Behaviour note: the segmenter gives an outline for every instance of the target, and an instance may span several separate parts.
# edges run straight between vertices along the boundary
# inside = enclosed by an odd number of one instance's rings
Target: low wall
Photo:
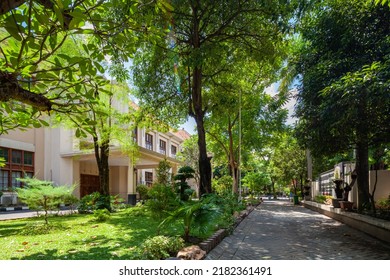
[[[390,243],[390,221],[375,218],[368,216],[346,211],[339,208],[335,208],[331,206],[310,201],[305,201],[301,204],[307,208],[325,215],[341,222],[381,240],[385,241]]]

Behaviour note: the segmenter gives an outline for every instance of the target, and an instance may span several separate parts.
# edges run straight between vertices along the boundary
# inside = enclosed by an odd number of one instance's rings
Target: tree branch
[[[5,102],[11,100],[15,100],[32,106],[40,111],[50,111],[52,108],[52,104],[50,100],[46,96],[32,92],[21,87],[19,84],[17,77],[12,74],[0,71],[0,101]]]

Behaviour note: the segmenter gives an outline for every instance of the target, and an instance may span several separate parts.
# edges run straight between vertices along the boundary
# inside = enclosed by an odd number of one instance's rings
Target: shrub
[[[142,245],[143,251],[143,255],[146,259],[153,260],[158,260],[165,259],[171,256],[175,256],[180,249],[184,247],[184,240],[179,237],[170,237],[158,235],[151,238],[146,239]]]
[[[169,185],[155,184],[149,189],[148,196],[149,198],[146,204],[152,212],[154,216],[160,219],[165,215],[167,211],[173,210],[178,204],[176,197],[176,195],[172,189]]]
[[[194,178],[194,175],[195,171],[192,167],[188,166],[183,166],[178,170],[178,174],[175,175],[174,178],[177,182],[176,181],[175,185],[178,190],[179,195],[180,193],[180,199],[184,201],[188,201],[193,194],[194,190],[191,189],[187,182],[188,179]]]
[[[111,211],[111,200],[110,196],[102,195],[98,192],[94,192],[81,198],[77,209],[79,213],[93,213],[95,210],[100,209],[106,209],[110,211]]]
[[[226,193],[231,193],[233,181],[233,179],[232,177],[228,175],[225,175],[217,179],[216,178],[212,180],[212,187],[216,192],[217,194],[222,195]]]
[[[376,207],[381,210],[383,209],[384,210],[390,210],[390,194],[389,197],[385,199],[379,199],[376,204]]]
[[[171,165],[167,160],[168,159],[165,159],[161,161],[160,160],[158,168],[156,170],[157,183],[159,184],[166,185],[170,184],[171,180],[171,176],[170,172],[169,172],[172,166]]]
[[[148,208],[143,205],[139,203],[136,206],[126,209],[126,214],[129,218],[134,217],[144,217],[149,215],[149,213]]]
[[[148,194],[149,188],[145,185],[139,185],[136,187],[136,191],[139,193],[140,197],[140,200],[144,200],[148,199]]]
[[[77,203],[78,205],[79,199],[77,197],[72,194],[69,194],[64,197],[64,204],[69,206],[72,213],[74,213],[72,212],[76,209]]]
[[[127,208],[127,204],[123,203],[126,201],[118,195],[114,195],[116,196],[110,196],[110,203],[112,211],[116,211],[120,209]]]
[[[93,214],[97,222],[102,222],[107,221],[110,217],[110,213],[107,209],[103,208],[105,209],[98,209],[94,210]]]
[[[19,188],[16,190],[19,198],[22,202],[27,204],[31,209],[40,210],[44,210],[45,223],[48,224],[48,212],[51,210],[59,209],[60,204],[64,203],[65,197],[69,196],[73,192],[74,188],[69,187],[65,186],[54,187],[52,182],[47,181],[43,181],[35,178],[27,178],[23,179],[18,179],[26,184],[26,188]]]
[[[314,201],[318,203],[330,205],[328,204],[331,204],[331,201],[333,197],[332,196],[324,195],[318,195],[314,197]]]

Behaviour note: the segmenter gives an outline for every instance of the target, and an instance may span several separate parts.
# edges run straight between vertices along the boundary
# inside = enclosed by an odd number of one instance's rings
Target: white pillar
[[[129,159],[128,171],[127,180],[127,193],[130,194],[135,194],[136,192],[135,180],[134,171],[134,167],[133,163],[131,159]]]

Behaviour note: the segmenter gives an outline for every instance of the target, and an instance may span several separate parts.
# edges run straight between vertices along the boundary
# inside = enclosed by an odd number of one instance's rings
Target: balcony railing
[[[153,144],[151,143],[147,143],[149,142],[145,143],[145,148],[149,150],[153,150]]]

